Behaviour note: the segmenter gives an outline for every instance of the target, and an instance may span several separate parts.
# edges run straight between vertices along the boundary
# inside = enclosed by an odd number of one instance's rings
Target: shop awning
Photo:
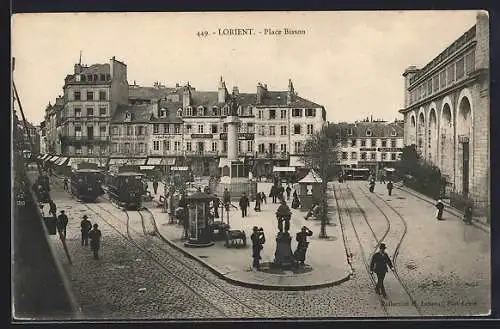
[[[143,170],[152,170],[156,167],[152,165],[142,165],[138,167],[140,168],[138,169]]]
[[[274,166],[273,168],[273,172],[295,172],[295,167],[280,167]]]
[[[290,156],[290,160],[289,165],[292,167],[305,167],[305,163],[304,162],[300,156]]]
[[[138,166],[145,165],[147,159],[145,158],[125,158],[127,159],[121,158],[111,158],[109,162],[109,165],[136,165]]]
[[[44,157],[43,161],[49,161],[52,157],[52,155],[47,154],[45,158]]]
[[[176,164],[176,159],[171,157],[167,157],[169,158],[165,158],[163,164],[170,166],[172,166]]]
[[[55,161],[59,159],[59,157],[58,156],[54,156],[48,161],[55,163]]]
[[[384,168],[385,171],[390,172],[395,172],[395,168]]]
[[[163,160],[165,159],[158,157],[149,157],[147,160],[146,164],[149,165],[155,166],[158,165],[163,165]]]
[[[184,167],[171,167],[170,170],[173,171],[188,171],[188,167],[186,166]]]
[[[68,160],[68,157],[61,157],[54,163],[57,165],[61,165]]]

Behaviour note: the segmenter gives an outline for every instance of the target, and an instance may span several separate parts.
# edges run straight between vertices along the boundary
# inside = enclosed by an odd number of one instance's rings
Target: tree
[[[327,238],[326,229],[326,225],[328,222],[327,214],[328,198],[327,184],[330,177],[338,162],[338,147],[340,140],[340,134],[334,126],[329,126],[315,133],[305,142],[304,149],[304,155],[302,159],[307,168],[313,169],[317,173],[319,174],[322,180],[321,187],[321,212],[320,216],[321,222],[321,230],[318,238]]]

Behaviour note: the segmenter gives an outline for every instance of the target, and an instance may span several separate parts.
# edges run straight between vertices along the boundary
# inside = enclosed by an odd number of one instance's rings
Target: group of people
[[[369,190],[372,194],[374,192],[375,184],[375,178],[371,176],[369,179]],[[386,187],[388,191],[388,195],[391,196],[392,194],[393,186],[393,182],[390,180],[389,180],[386,185]],[[385,180],[384,183],[385,185]]]

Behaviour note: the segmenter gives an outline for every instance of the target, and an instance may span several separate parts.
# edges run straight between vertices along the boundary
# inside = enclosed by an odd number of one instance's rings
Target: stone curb
[[[158,237],[165,242],[188,257],[197,261],[208,269],[217,276],[228,282],[236,285],[254,289],[265,290],[297,291],[318,289],[342,284],[350,279],[353,273],[352,269],[349,262],[349,274],[341,279],[316,285],[305,285],[297,286],[299,285],[290,286],[263,284],[254,283],[240,280],[227,276],[222,273],[216,268],[202,259],[185,250],[163,236],[156,227],[156,218],[155,221],[155,227]]]
[[[430,198],[406,187],[404,186],[395,186],[395,188],[399,189],[406,192],[419,199],[431,204],[434,204],[434,200],[431,201]],[[446,212],[461,219],[462,219],[464,213],[450,205],[447,205],[450,207],[445,208],[445,212]],[[477,228],[488,231],[490,234],[490,226],[484,223],[484,222],[473,217],[473,221],[476,223],[472,223],[472,225],[477,227]]]

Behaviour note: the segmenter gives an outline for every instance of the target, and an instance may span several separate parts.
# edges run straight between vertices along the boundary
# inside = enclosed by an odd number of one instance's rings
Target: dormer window
[[[182,117],[182,110],[180,107],[177,111],[177,115],[178,117]]]
[[[212,112],[214,116],[220,116],[220,112],[218,107],[214,106],[212,109]]]
[[[239,106],[238,107],[237,112],[238,110],[238,115],[241,116],[243,115],[243,110],[241,105]]]
[[[199,106],[197,109],[197,115],[199,116],[203,116],[205,115],[204,111],[205,113],[204,109],[205,110],[203,106]]]
[[[393,137],[397,135],[396,132],[396,131],[394,128],[391,132],[391,136],[393,136]]]
[[[77,74],[75,76],[75,80],[76,82],[80,82],[81,80],[81,75]]]
[[[372,136],[372,131],[369,129],[367,129],[366,132],[366,136]]]
[[[228,114],[228,107],[227,105],[223,107],[222,115],[225,116],[229,115]]]
[[[93,78],[92,74],[88,74],[87,77],[88,81],[93,81],[93,79],[91,78]]]
[[[125,121],[131,121],[131,113],[128,111],[126,111],[125,114]]]
[[[190,107],[189,105],[186,109],[186,116],[193,116],[193,113],[191,105]]]

